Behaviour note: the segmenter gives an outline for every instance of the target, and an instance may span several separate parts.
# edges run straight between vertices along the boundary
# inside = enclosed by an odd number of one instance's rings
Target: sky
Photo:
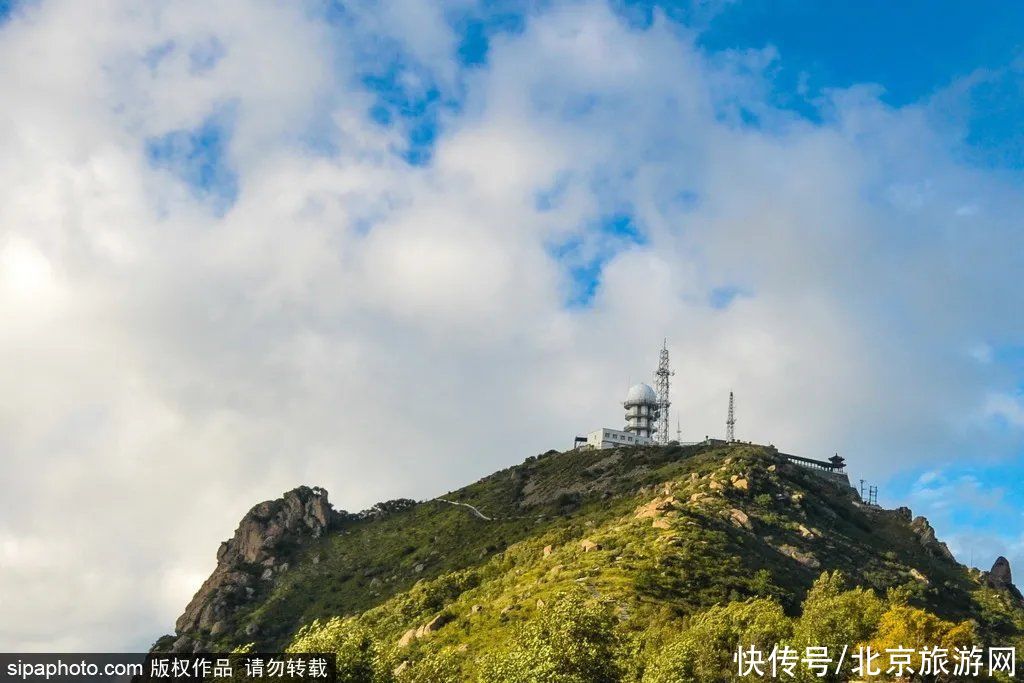
[[[215,551],[251,506],[302,484],[324,486],[336,508],[354,511],[395,497],[430,498],[622,419],[621,401],[630,382],[649,381],[665,338],[675,367],[672,407],[686,441],[723,434],[728,392],[737,393],[737,436],[808,457],[846,456],[852,479],[879,485],[881,503],[926,515],[961,560],[986,569],[1000,553],[1024,569],[1024,287],[1024,129],[1024,6],[1015,3],[714,1],[665,4],[604,0],[513,2],[503,0],[281,1],[126,1],[0,0],[0,351],[0,614],[0,651],[142,651],[167,631],[215,563]]]

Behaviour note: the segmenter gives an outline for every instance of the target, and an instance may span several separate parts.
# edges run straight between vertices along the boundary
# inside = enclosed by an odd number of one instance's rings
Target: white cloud
[[[926,516],[960,562],[985,570],[989,569],[997,557],[1001,555],[1007,558],[1018,573],[1018,584],[1021,569],[1024,565],[1024,536],[1021,532],[1020,515],[1009,492],[1013,490],[995,468],[976,472],[956,471],[957,465],[952,465],[949,469],[929,470],[921,474],[910,486],[905,504],[912,506],[914,514]],[[993,484],[993,475],[997,484]]]
[[[986,417],[1002,419],[1012,426],[1019,428],[1024,427],[1024,401],[1018,396],[1002,393],[989,395],[985,403],[983,412]]]
[[[970,474],[962,474],[951,477],[942,472],[928,471],[918,477],[910,492],[913,499],[923,501],[930,509],[946,513],[964,507],[975,513],[982,510],[989,511],[1002,508],[1006,505],[1004,501],[1005,489],[985,485],[977,476]]]
[[[970,357],[982,364],[990,364],[994,358],[994,350],[991,345],[984,343],[978,343],[971,346],[968,350]]]
[[[487,66],[462,71],[451,57],[455,39],[435,3],[403,3],[416,11],[365,6],[334,25],[295,3],[153,4],[106,3],[99,9],[54,0],[31,5],[0,30],[4,105],[0,130],[0,349],[8,390],[0,399],[0,475],[9,485],[0,510],[0,645],[8,649],[141,649],[168,628],[212,564],[217,544],[251,505],[301,483],[325,485],[337,505],[353,510],[400,494],[426,498],[550,447],[568,446],[577,432],[621,421],[620,395],[630,380],[647,379],[661,337],[668,336],[678,372],[676,398],[686,436],[720,433],[729,389],[739,398],[739,435],[812,456],[841,450],[855,469],[875,477],[960,452],[985,438],[970,417],[1012,388],[962,349],[1020,334],[1020,291],[1009,279],[1020,267],[1019,196],[1004,180],[958,165],[923,104],[892,110],[865,87],[832,93],[826,122],[815,126],[769,105],[762,70],[785,55],[763,52],[703,56],[688,32],[659,17],[648,30],[630,29],[600,2],[562,4],[530,18],[524,31],[494,38]],[[382,45],[410,65],[406,86],[419,93],[428,83],[461,105],[444,110],[431,162],[417,167],[402,160],[403,126],[381,127],[367,113],[375,98],[360,81]],[[146,140],[227,115],[226,158],[238,177],[238,200],[222,215],[171,172],[146,162]],[[567,309],[568,276],[551,247],[575,237],[586,256],[606,252],[611,241],[597,232],[602,217],[632,212],[646,240],[611,254],[591,307]],[[719,311],[707,303],[712,290],[735,285],[749,293]],[[739,106],[759,111],[762,129],[739,124]]]

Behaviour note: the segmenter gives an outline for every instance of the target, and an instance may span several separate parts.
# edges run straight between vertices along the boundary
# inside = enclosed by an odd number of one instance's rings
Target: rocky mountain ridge
[[[210,644],[203,636],[215,638],[226,633],[228,621],[240,606],[255,598],[262,582],[272,581],[274,576],[290,569],[288,560],[296,549],[338,525],[345,515],[334,510],[328,500],[328,492],[322,488],[302,486],[284,494],[281,498],[257,504],[244,516],[232,538],[222,543],[217,552],[217,566],[187,606],[175,625],[175,637],[171,649],[179,652],[208,650]],[[246,635],[255,635],[255,628],[249,627]]]
[[[750,596],[769,596],[793,610],[822,571],[837,570],[880,593],[897,587],[917,603],[948,619],[974,619],[992,634],[1015,634],[1018,610],[1024,627],[1024,605],[1003,557],[987,572],[971,572],[957,563],[924,517],[914,517],[909,509],[885,510],[863,504],[854,492],[785,461],[773,449],[746,445],[709,447],[656,447],[541,454],[434,501],[392,501],[355,515],[333,509],[323,489],[301,487],[250,509],[232,538],[219,547],[217,567],[177,621],[175,634],[158,640],[155,649],[179,651],[224,650],[251,643],[259,649],[279,649],[291,642],[304,624],[336,616],[365,622],[398,653],[459,646],[487,647],[484,634],[499,633],[536,614],[561,591],[581,586],[618,603],[626,615],[654,609],[682,617],[713,605]]]

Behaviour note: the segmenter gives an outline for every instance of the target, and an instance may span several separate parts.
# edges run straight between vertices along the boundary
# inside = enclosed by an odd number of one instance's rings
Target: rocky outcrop
[[[811,529],[802,524],[798,524],[797,530],[803,538],[809,539],[813,539],[817,538],[821,535],[817,530]]]
[[[446,612],[442,612],[427,622],[417,628],[412,628],[406,631],[397,643],[398,647],[407,647],[414,641],[425,637],[437,631],[441,628],[454,620],[455,616]]]
[[[667,495],[663,497],[657,497],[648,503],[640,506],[635,510],[634,514],[636,518],[649,518],[660,517],[665,513],[675,508],[675,502],[673,496]]]
[[[447,624],[454,620],[454,616],[446,612],[442,612],[426,623],[419,627],[416,631],[417,638],[422,638],[430,634],[435,632]]]
[[[926,518],[922,516],[915,517],[910,525],[911,530],[917,535],[922,545],[928,552],[934,556],[950,560],[955,562],[955,558],[945,543],[937,540],[935,532]],[[899,511],[906,511],[902,516],[909,517],[911,513],[908,508],[900,508]]]
[[[217,567],[195,595],[175,624],[176,635],[171,649],[176,652],[201,651],[209,647],[209,639],[228,632],[234,625],[232,621],[238,610],[253,598],[262,587],[288,569],[288,560],[296,549],[338,524],[344,515],[331,508],[326,489],[302,486],[286,493],[282,498],[257,504],[244,516],[231,539],[222,543],[217,552]],[[256,630],[251,623],[245,633],[254,635]]]
[[[817,569],[821,567],[821,563],[813,554],[800,551],[792,545],[785,544],[777,547],[778,552],[791,558],[806,567],[813,569]]]
[[[1008,560],[1004,556],[999,556],[988,574],[988,579],[996,586],[1003,587],[1013,585],[1011,568]]]
[[[752,530],[753,528],[748,515],[741,510],[735,508],[729,510],[728,513],[730,519],[733,524],[748,530]]]
[[[1007,592],[1015,598],[1020,603],[1024,603],[1024,597],[1013,583],[1011,570],[1009,562],[1005,557],[1001,556],[997,558],[990,571],[982,574],[983,582],[993,588]]]

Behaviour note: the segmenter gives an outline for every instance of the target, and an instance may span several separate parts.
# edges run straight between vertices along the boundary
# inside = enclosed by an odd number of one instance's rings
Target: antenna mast
[[[670,378],[674,373],[669,366],[669,355],[666,338],[660,351],[658,369],[654,372],[655,389],[658,401],[658,418],[654,436],[656,442],[666,446],[669,440],[669,408],[671,404],[669,399],[670,385]]]
[[[728,413],[726,425],[726,441],[731,443],[735,441],[735,414],[734,397],[733,392],[730,391],[729,396],[729,400]]]
[[[681,432],[680,419],[678,416],[678,411],[677,414],[677,420],[676,441],[680,443],[681,443]]]

